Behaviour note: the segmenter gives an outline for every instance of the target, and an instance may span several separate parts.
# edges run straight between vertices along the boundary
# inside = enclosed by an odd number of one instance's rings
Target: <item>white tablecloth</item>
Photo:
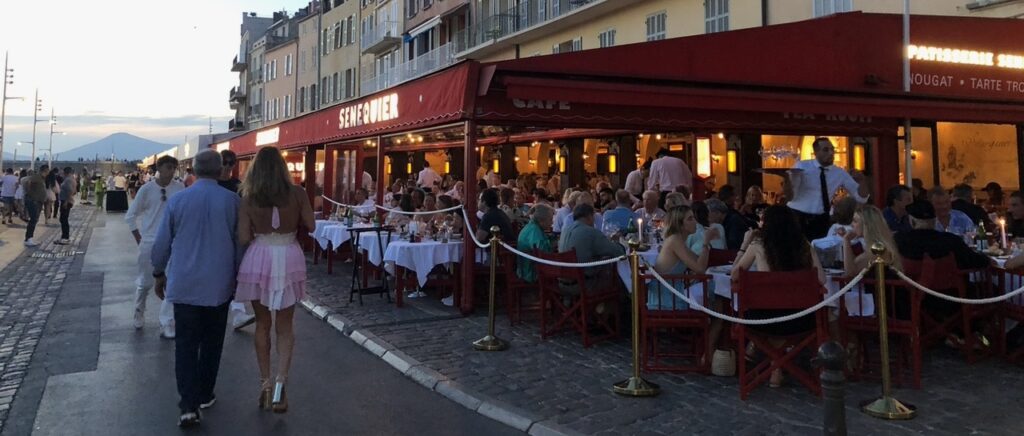
[[[315,239],[323,250],[327,248],[327,241],[324,237],[323,233],[326,227],[335,225],[340,224],[336,221],[330,220],[316,219],[316,225],[314,231],[309,234]]]
[[[632,292],[631,273],[631,269],[629,260],[627,256],[627,259],[620,261],[616,263],[616,268],[619,276],[625,285],[627,292]],[[654,265],[658,255],[658,251],[654,249],[653,249],[639,253],[642,259],[641,265],[644,265],[643,261],[646,261],[648,265]]]
[[[437,241],[427,241],[412,243],[405,241],[393,241],[386,248],[383,258],[385,262],[392,262],[408,270],[415,272],[420,286],[425,285],[429,274],[435,266],[452,262],[459,263],[462,259],[464,244],[460,241],[444,243]]]
[[[371,264],[380,266],[385,251],[389,245],[386,231],[380,233],[380,241],[377,241],[378,233],[373,231],[360,233],[359,240],[359,249],[366,253],[367,259]],[[400,238],[396,231],[391,233],[391,243]]]

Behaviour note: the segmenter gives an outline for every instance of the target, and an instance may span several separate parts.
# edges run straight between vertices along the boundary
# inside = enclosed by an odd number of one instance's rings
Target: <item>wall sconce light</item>
[[[608,169],[609,173],[615,174],[617,171],[617,155],[613,154],[609,154],[611,155],[608,155]]]
[[[727,168],[727,172],[734,175],[737,171],[737,150],[727,150],[726,163]]]
[[[410,174],[410,176],[413,172],[412,162],[407,162],[407,174]]]
[[[496,158],[492,160],[492,169],[495,174],[500,174],[500,159]]]
[[[391,173],[392,175],[392,165],[391,163],[387,163],[386,168],[386,174],[390,175]]]
[[[916,160],[918,157],[918,152],[915,150],[911,152],[911,156],[912,160]]]
[[[681,142],[677,144],[670,144],[669,147],[669,151],[674,152],[679,152],[684,151],[684,146]]]
[[[696,137],[697,159],[697,175],[704,177],[709,177],[711,174],[711,138],[707,137]]]
[[[662,135],[660,134],[656,134],[655,138],[656,140],[660,140],[662,139]]]
[[[853,166],[855,170],[860,171],[864,171],[866,164],[866,150],[864,144],[854,144],[853,149]]]
[[[720,132],[717,135],[718,138],[720,139],[724,139],[724,133]]]
[[[566,173],[566,158],[564,155],[559,158],[559,172],[563,174]]]

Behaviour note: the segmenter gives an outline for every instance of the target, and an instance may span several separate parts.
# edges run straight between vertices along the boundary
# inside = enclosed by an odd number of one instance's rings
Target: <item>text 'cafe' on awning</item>
[[[561,175],[563,188],[583,183],[588,173],[606,174],[621,184],[626,174],[664,148],[686,160],[694,171],[716,188],[728,183],[741,189],[757,184],[770,193],[781,191],[781,179],[756,171],[763,168],[785,168],[810,157],[813,137],[828,136],[837,146],[836,165],[867,173],[877,202],[882,202],[884,190],[905,179],[903,120],[911,120],[911,177],[923,179],[925,186],[968,183],[976,188],[992,180],[1011,190],[1021,187],[1024,132],[1024,47],[1024,20],[913,16],[909,47],[904,46],[900,15],[849,13],[796,23],[491,63],[463,62],[429,76],[232,139],[229,146],[245,159],[263,145],[283,149],[297,182],[304,182],[319,210],[321,193],[345,203],[367,174],[373,179],[379,201],[392,180],[413,176],[428,162],[441,173],[472,182],[481,166],[496,170],[503,181],[527,173]],[[462,310],[474,308],[471,269],[464,267]],[[910,92],[903,90],[904,58],[909,55]],[[466,198],[476,197],[476,183],[466,183]],[[465,209],[474,216],[476,201],[468,201]]]

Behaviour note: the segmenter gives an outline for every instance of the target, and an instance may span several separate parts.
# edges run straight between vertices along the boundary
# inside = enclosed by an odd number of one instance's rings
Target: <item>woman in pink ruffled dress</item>
[[[235,300],[241,302],[251,301],[256,317],[255,345],[261,381],[260,407],[280,413],[287,411],[288,403],[284,388],[288,375],[294,342],[293,323],[294,306],[303,297],[306,278],[305,257],[296,239],[299,226],[309,229],[316,228],[313,212],[306,193],[301,187],[294,185],[280,152],[273,147],[265,147],[259,151],[242,185],[242,199],[240,203],[238,232],[240,243],[248,245],[238,273]],[[273,324],[277,335],[278,374],[272,386],[270,376],[270,331]]]

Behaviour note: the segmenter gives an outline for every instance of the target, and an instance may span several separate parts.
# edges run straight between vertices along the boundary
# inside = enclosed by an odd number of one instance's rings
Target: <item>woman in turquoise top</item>
[[[553,225],[554,215],[554,209],[547,205],[539,204],[533,208],[529,222],[520,232],[517,242],[517,249],[523,252],[531,253],[535,250],[546,252],[552,252],[551,242],[547,235]],[[517,275],[525,281],[532,283],[536,281],[536,272],[531,261],[517,255]]]
[[[677,206],[668,211],[666,218],[666,228],[664,232],[664,241],[654,266],[656,272],[663,275],[670,274],[680,274],[689,271],[696,273],[705,273],[708,261],[710,242],[720,236],[718,230],[713,228],[704,231],[701,253],[697,254],[687,246],[686,241],[689,236],[695,232],[698,224],[689,206]],[[655,280],[648,283],[648,295],[647,308],[654,310],[687,310],[690,306],[679,299],[670,291],[662,287],[659,282]]]

